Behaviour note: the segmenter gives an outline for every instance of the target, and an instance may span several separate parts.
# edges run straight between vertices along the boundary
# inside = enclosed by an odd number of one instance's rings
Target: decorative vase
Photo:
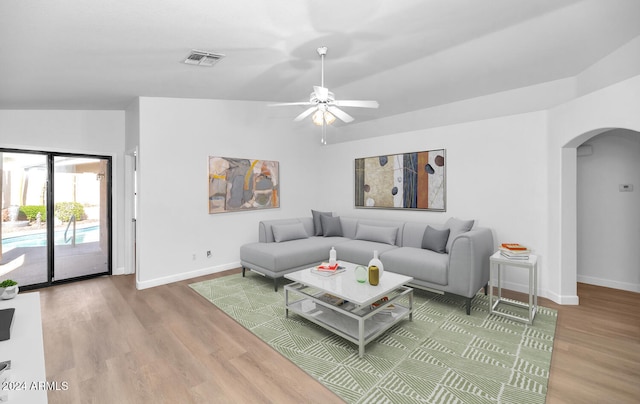
[[[357,282],[361,283],[365,283],[367,281],[368,277],[368,272],[367,268],[361,265],[355,267],[355,275]]]
[[[15,286],[4,287],[6,288],[0,288],[0,298],[4,300],[12,299],[16,296],[18,295],[19,289],[18,285],[13,285]]]
[[[329,262],[330,265],[334,265],[336,263],[337,259],[337,255],[336,251],[334,247],[332,247],[330,251],[330,255]]]
[[[374,265],[370,265],[368,269],[368,277],[369,283],[373,286],[377,286],[379,283],[379,268]]]
[[[368,265],[368,267],[375,266],[378,268],[379,274],[379,279],[381,279],[383,275],[384,270],[382,262],[378,259],[378,251],[374,249],[373,254],[374,254],[373,259],[371,259]]]

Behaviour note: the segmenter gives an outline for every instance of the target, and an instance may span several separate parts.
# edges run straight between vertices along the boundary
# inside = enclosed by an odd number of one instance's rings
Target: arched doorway
[[[628,128],[605,127],[591,130],[575,136],[562,147],[561,154],[561,178],[560,201],[562,214],[560,221],[560,241],[561,247],[560,256],[561,272],[559,280],[561,284],[561,294],[567,296],[577,296],[578,269],[577,248],[578,229],[577,216],[577,148],[588,140],[603,133],[619,129],[633,131]],[[562,302],[568,304],[578,304],[578,300]]]
[[[577,148],[577,282],[636,292],[640,292],[640,273],[637,266],[640,261],[640,208],[640,200],[637,187],[640,183],[640,132],[621,129],[613,129],[594,136]]]

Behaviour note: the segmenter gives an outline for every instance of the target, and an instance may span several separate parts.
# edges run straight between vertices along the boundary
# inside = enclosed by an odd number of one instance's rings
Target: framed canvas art
[[[208,164],[209,184],[208,194],[210,214],[260,209],[279,208],[279,163],[275,161],[220,157],[210,156]]]
[[[445,148],[427,151],[359,158],[355,160],[355,208],[414,209],[441,211],[446,211],[446,163]]]

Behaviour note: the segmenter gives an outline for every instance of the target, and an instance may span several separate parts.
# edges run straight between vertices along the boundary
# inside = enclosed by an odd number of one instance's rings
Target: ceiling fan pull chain
[[[322,130],[322,135],[321,144],[325,145],[327,144],[326,137],[326,126],[324,122],[323,121]]]

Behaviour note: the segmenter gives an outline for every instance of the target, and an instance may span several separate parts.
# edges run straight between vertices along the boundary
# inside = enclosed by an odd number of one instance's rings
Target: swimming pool
[[[39,247],[46,246],[46,233],[44,230],[43,232],[4,238],[2,240],[2,246],[4,251],[8,251],[10,249],[21,247]],[[82,243],[95,242],[99,241],[100,225],[82,228],[76,230],[76,244]],[[69,244],[64,242],[64,234],[65,230],[57,230],[54,235],[54,245]],[[66,236],[71,237],[71,230],[69,230]]]

